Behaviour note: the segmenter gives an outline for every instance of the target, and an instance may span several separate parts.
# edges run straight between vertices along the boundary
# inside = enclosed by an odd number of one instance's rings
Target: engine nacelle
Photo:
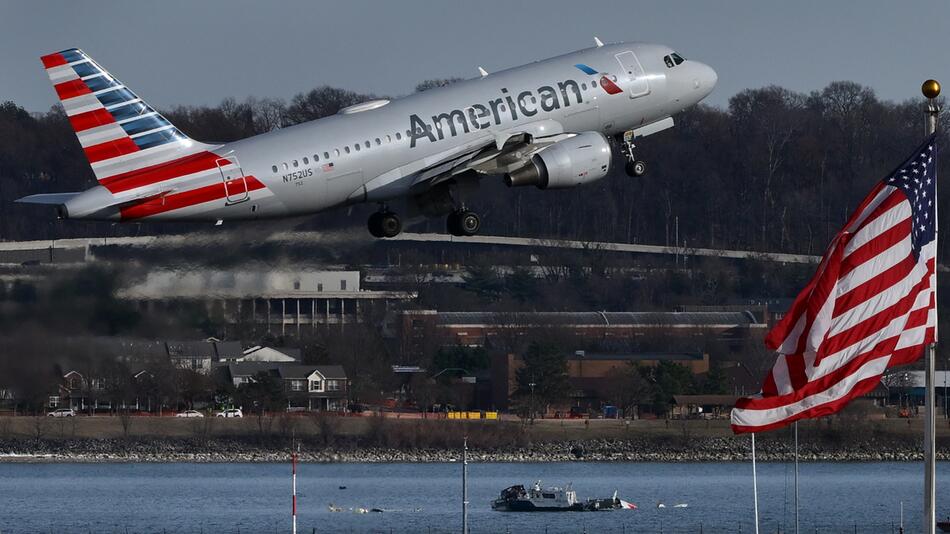
[[[569,188],[597,181],[608,174],[612,155],[609,143],[603,135],[597,132],[586,132],[556,143],[534,155],[528,164],[505,175],[505,182],[509,187],[534,185],[541,189],[550,189]]]

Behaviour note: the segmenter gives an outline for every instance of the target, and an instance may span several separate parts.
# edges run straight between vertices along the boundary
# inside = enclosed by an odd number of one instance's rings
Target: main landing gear
[[[621,151],[626,160],[625,169],[626,174],[631,177],[642,177],[647,172],[647,163],[641,160],[637,160],[634,154],[635,145],[633,141],[633,131],[628,131],[623,134],[622,146]]]
[[[379,238],[390,238],[394,237],[400,233],[402,229],[401,220],[396,214],[384,208],[383,210],[373,213],[368,220],[368,229],[372,236]]]
[[[480,218],[475,212],[468,210],[463,207],[449,214],[447,218],[447,231],[454,236],[472,236],[477,234],[480,229]]]

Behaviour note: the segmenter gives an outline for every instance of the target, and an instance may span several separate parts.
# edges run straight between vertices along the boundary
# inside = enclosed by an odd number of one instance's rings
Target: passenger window
[[[313,160],[315,163],[319,161],[319,159],[320,159],[318,154],[314,154],[313,159]]]
[[[284,170],[288,170],[289,167],[287,163],[285,162],[283,162],[282,165]]]
[[[273,173],[277,173],[278,171],[278,167],[275,165],[272,166],[272,171]]]
[[[411,137],[412,134],[410,130],[407,129],[406,131],[406,135],[407,137]],[[418,131],[421,135],[421,129],[420,129]]]
[[[344,148],[344,152],[347,154],[349,154],[351,151],[349,146],[345,146]]]
[[[303,157],[303,163],[304,165],[308,165],[309,164],[309,160],[307,156]]]
[[[375,142],[377,146],[381,145],[381,139],[379,138],[375,138]]]
[[[587,85],[585,81],[581,86],[583,90],[587,91]]]
[[[371,144],[369,140],[366,140],[364,144],[366,148],[370,148],[371,146]],[[378,142],[378,139],[377,140]]]
[[[330,157],[328,152],[324,152],[324,159],[329,159],[329,157]]]
[[[358,143],[357,142],[354,146],[354,147],[357,152],[360,151],[360,144]]]
[[[340,156],[340,151],[337,147],[337,149],[334,149],[334,152],[336,156]]]
[[[391,143],[392,139],[390,135],[387,134],[386,137],[386,141],[387,143]]]
[[[300,165],[299,164],[297,160],[293,160],[292,163],[293,167],[296,168]]]
[[[401,135],[398,131],[395,135],[395,136],[397,140],[401,140]]]

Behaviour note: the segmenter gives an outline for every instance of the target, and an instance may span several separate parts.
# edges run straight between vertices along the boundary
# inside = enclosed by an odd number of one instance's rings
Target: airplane
[[[593,47],[491,74],[480,67],[478,77],[399,98],[374,100],[346,107],[336,115],[264,133],[231,143],[209,144],[191,139],[79,48],[42,56],[42,61],[99,184],[82,192],[36,194],[16,202],[56,206],[59,218],[119,221],[227,221],[299,216],[359,203],[376,203],[380,207],[368,220],[369,233],[378,238],[394,238],[403,229],[403,218],[389,206],[397,200],[404,204],[406,220],[445,215],[447,232],[458,237],[476,235],[482,220],[464,201],[486,176],[501,176],[509,187],[535,186],[541,189],[571,188],[599,180],[608,174],[615,149],[623,155],[628,176],[643,176],[647,165],[634,155],[637,140],[674,126],[673,115],[703,100],[717,84],[717,72],[701,62],[688,60],[667,46],[643,43],[604,44],[597,38]]]

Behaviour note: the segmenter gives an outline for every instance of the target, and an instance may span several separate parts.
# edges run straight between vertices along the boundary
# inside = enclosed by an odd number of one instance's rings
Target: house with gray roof
[[[256,376],[262,372],[269,374],[281,380],[288,400],[288,410],[320,410],[337,411],[346,409],[349,386],[349,378],[341,365],[304,365],[295,363],[275,362],[237,362],[227,365],[228,378],[235,387],[239,388],[254,381]]]
[[[165,341],[166,352],[173,365],[178,368],[192,370],[199,373],[207,374],[211,372],[213,364],[224,361],[233,361],[243,356],[243,350],[241,344],[236,341],[220,341],[213,339],[203,341]]]

